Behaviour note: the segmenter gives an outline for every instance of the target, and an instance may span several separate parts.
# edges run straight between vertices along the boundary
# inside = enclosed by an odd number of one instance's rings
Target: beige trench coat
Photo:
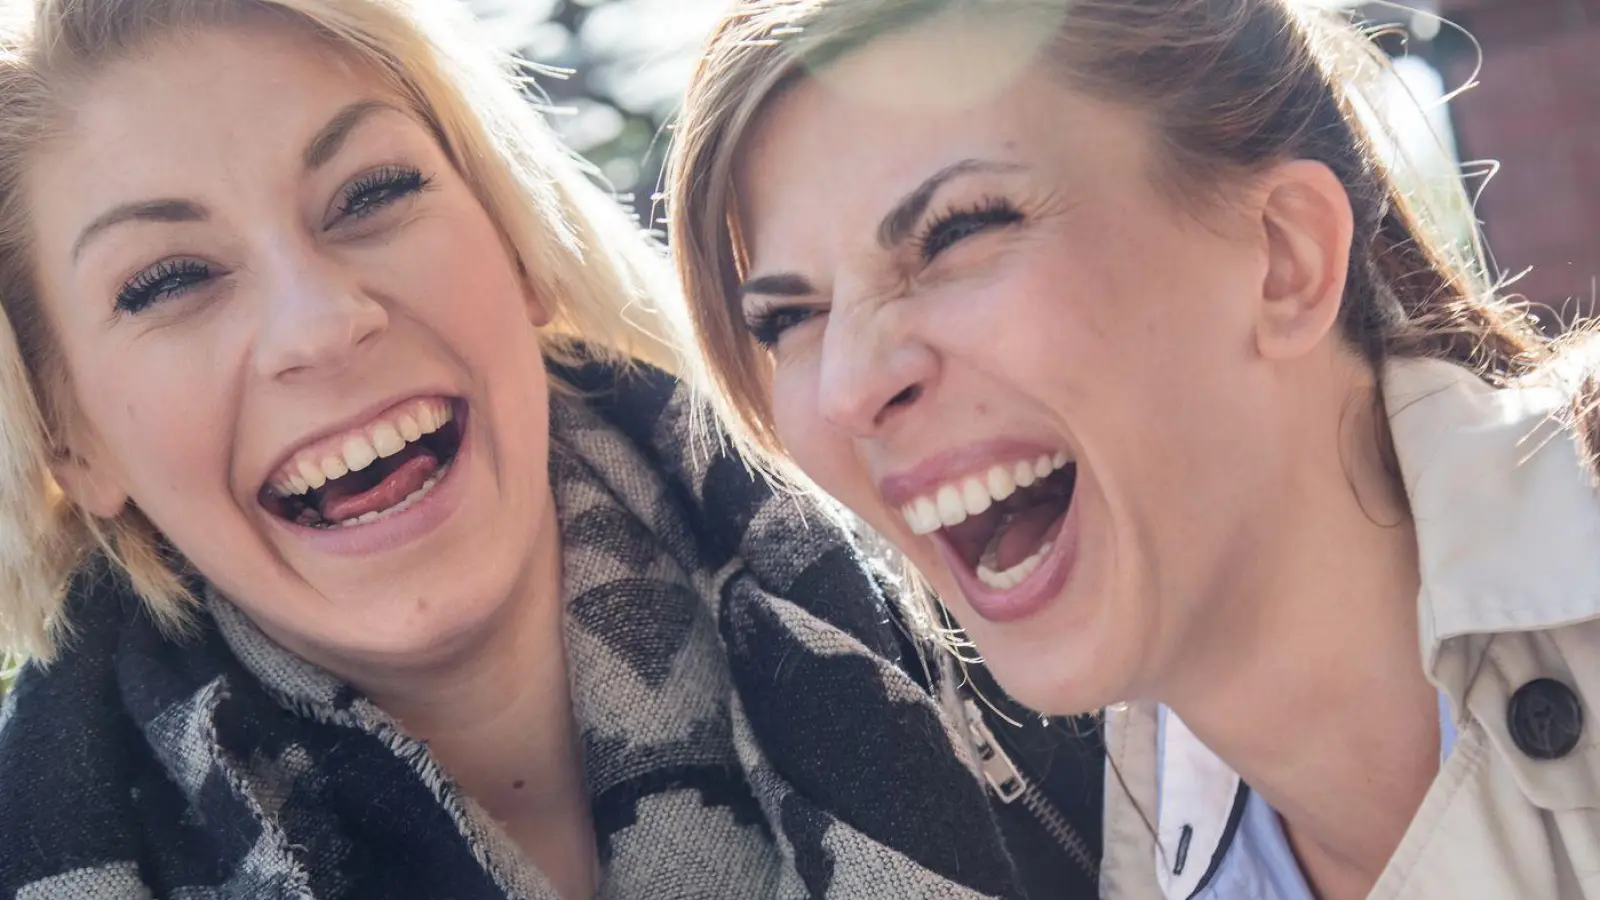
[[[1600,695],[1600,505],[1571,434],[1554,421],[1566,396],[1553,386],[1492,390],[1462,369],[1439,362],[1399,362],[1387,369],[1385,394],[1401,468],[1416,523],[1422,572],[1420,598],[1421,666],[1446,699],[1457,730],[1456,743],[1370,897],[1385,900],[1513,900],[1600,900],[1600,724],[1591,701]],[[1209,867],[1225,855],[1237,820],[1238,776],[1168,716],[1158,741],[1157,708],[1135,703],[1107,712],[1107,742],[1122,779],[1108,771],[1102,896],[1111,900],[1184,900],[1201,886]],[[1157,766],[1163,767],[1164,798],[1157,795]]]

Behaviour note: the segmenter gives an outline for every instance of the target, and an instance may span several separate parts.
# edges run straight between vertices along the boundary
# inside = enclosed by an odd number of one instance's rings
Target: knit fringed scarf
[[[755,478],[738,458],[694,440],[685,393],[662,372],[593,366],[557,372],[576,392],[551,396],[551,477],[561,528],[570,678],[602,868],[600,896],[620,900],[687,898],[966,898],[1019,896],[985,796],[930,692],[911,676],[886,598],[854,546],[825,510]],[[212,594],[196,637],[180,642],[164,637],[117,580],[100,572],[78,578],[70,607],[77,636],[51,668],[24,670],[0,723],[0,895],[36,898],[423,898],[557,900],[545,879],[435,763],[426,747],[353,689],[272,643],[226,600]]]

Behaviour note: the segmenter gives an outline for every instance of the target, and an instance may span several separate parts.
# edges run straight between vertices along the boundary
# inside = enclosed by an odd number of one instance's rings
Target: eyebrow
[[[315,170],[326,164],[337,154],[352,131],[364,120],[375,113],[382,111],[397,111],[393,105],[377,100],[363,100],[349,104],[332,117],[308,143],[303,155],[303,165],[308,172]]]
[[[78,260],[85,245],[95,236],[117,225],[129,222],[164,222],[169,223],[203,221],[209,217],[204,208],[190,201],[179,199],[156,199],[120,205],[105,212],[92,221],[79,235],[72,248],[71,257],[74,262]]]
[[[1020,171],[1026,167],[1013,163],[969,158],[951,164],[933,174],[901,199],[882,220],[877,231],[878,242],[883,249],[892,250],[906,239],[917,222],[921,219],[939,189],[952,180],[969,174],[999,172],[1003,173]]]
[[[739,296],[761,295],[783,297],[799,297],[808,296],[815,293],[814,287],[801,275],[790,273],[785,273],[758,277],[746,282],[739,287]]]
[[[74,263],[78,260],[86,244],[96,236],[117,225],[132,222],[176,223],[204,221],[210,216],[204,207],[189,200],[177,199],[156,199],[123,204],[106,211],[89,223],[80,233],[72,246],[71,257]],[[309,172],[326,164],[338,153],[352,131],[369,116],[379,111],[396,109],[392,105],[376,100],[364,100],[349,104],[336,113],[313,137],[307,145],[302,156],[304,169]]]
[[[882,220],[877,231],[877,242],[886,250],[892,250],[904,241],[917,221],[921,219],[938,190],[949,182],[964,175],[995,172],[1006,173],[1021,171],[1027,167],[1014,163],[968,158],[949,165],[930,176],[898,202]],[[791,272],[754,278],[739,286],[739,296],[762,295],[784,297],[803,297],[815,294],[815,288],[802,276]]]

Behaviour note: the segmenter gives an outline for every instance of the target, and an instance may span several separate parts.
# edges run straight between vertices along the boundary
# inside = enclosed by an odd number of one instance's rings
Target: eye
[[[414,195],[427,187],[432,181],[415,168],[400,166],[385,166],[358,176],[342,189],[336,213],[330,226],[347,219],[362,219],[372,215],[408,196]]]
[[[974,207],[952,210],[933,220],[916,238],[917,249],[924,263],[930,263],[942,253],[957,243],[982,232],[1015,224],[1023,220],[1023,215],[1012,203],[1002,198],[989,198]]]
[[[156,303],[176,297],[213,278],[212,268],[201,261],[186,259],[169,259],[157,263],[137,273],[123,285],[116,296],[115,308],[118,312],[136,315]]]
[[[821,310],[800,306],[786,306],[758,311],[752,314],[747,321],[747,328],[758,343],[765,349],[770,351],[776,348],[783,334],[787,331],[821,314]]]

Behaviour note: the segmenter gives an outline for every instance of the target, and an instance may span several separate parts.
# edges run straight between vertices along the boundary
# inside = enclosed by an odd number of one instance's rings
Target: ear
[[[1262,303],[1256,329],[1257,351],[1267,359],[1291,359],[1303,356],[1320,344],[1337,325],[1346,285],[1354,225],[1349,196],[1335,174],[1323,163],[1300,159],[1279,165],[1266,176],[1260,215],[1268,261],[1262,287]]]
[[[549,324],[553,317],[545,304],[534,287],[526,266],[520,255],[515,257],[517,273],[523,287],[524,303],[531,323],[536,327],[542,327]]]
[[[525,301],[529,319],[535,327],[543,327],[549,324],[553,318],[544,302],[530,287],[525,293]]]
[[[106,465],[64,449],[51,465],[51,472],[67,497],[78,506],[97,518],[108,519],[121,515],[130,498],[119,481],[110,474]]]

